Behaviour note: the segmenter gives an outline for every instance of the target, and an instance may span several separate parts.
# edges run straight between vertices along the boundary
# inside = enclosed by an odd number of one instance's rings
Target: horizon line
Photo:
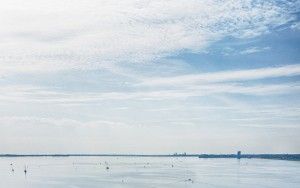
[[[296,161],[300,161],[300,154],[243,154],[239,151],[235,154],[188,154],[184,153],[180,154],[173,153],[175,154],[0,154],[0,158],[3,157],[3,158],[8,157],[173,157],[171,158],[180,157],[195,157],[203,159],[214,158],[214,159],[221,158],[225,159],[226,158],[233,158],[240,159],[244,158],[249,159],[255,158],[253,159],[266,159],[283,160]]]

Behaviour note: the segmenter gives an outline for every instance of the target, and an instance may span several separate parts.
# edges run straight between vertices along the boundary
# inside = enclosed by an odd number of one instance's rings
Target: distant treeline
[[[300,160],[300,154],[243,154],[239,155],[235,154],[190,154],[182,153],[184,154],[179,154],[174,154],[158,155],[152,154],[154,155],[134,154],[0,154],[0,157],[188,157],[209,158],[246,158],[250,159],[253,158],[268,159],[289,160]]]

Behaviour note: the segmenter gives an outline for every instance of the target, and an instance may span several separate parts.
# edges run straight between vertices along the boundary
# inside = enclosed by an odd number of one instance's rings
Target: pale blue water
[[[46,157],[44,158],[0,158],[0,187],[3,188],[69,188],[75,188],[106,187],[110,188],[119,187],[188,187],[217,188],[255,188],[259,187],[274,188],[300,188],[300,162],[292,161],[287,161],[256,159],[244,159],[240,160],[234,159],[209,159],[187,158],[145,158],[123,157],[64,157],[58,158]],[[24,166],[27,165],[27,175],[24,174]],[[10,163],[13,163],[14,172],[12,172]],[[109,170],[105,169],[108,165]]]

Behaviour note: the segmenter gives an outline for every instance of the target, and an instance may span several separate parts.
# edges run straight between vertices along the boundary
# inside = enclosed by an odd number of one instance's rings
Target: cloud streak
[[[280,67],[273,67],[254,69],[246,70],[226,71],[211,73],[195,74],[185,75],[170,77],[165,77],[146,79],[140,85],[151,86],[173,86],[193,84],[210,83],[218,83],[223,82],[240,81],[253,80],[273,78],[280,77],[288,77],[300,75],[300,65],[296,64],[297,65],[288,65]]]
[[[270,50],[270,47],[251,47],[246,49],[241,51],[240,50],[240,54],[251,54],[261,52],[268,50]]]
[[[300,87],[299,83],[271,84],[266,84],[246,85],[234,83],[227,83],[225,84],[204,84],[196,86],[190,86],[178,88],[163,89],[155,88],[145,90],[141,88],[137,88],[133,91],[125,91],[105,92],[101,91],[97,92],[74,92],[50,90],[46,88],[17,86],[13,87],[10,86],[1,88],[0,100],[7,102],[31,102],[42,103],[65,104],[87,104],[100,102],[106,100],[168,100],[185,99],[191,97],[201,97],[210,95],[227,94],[238,94],[256,96],[263,96],[296,93],[300,91]]]

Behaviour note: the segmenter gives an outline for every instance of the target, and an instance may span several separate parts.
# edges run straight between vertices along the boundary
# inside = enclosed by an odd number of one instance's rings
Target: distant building
[[[241,157],[241,151],[238,151],[237,154],[237,159],[240,159]]]

